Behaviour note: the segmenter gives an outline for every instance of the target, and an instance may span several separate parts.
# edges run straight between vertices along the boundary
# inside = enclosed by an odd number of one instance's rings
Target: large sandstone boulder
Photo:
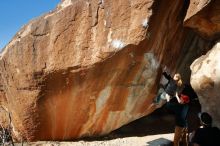
[[[14,136],[18,139],[39,140],[67,140],[80,137],[104,135],[114,130],[127,123],[148,114],[147,108],[152,101],[155,95],[160,77],[160,66],[167,65],[170,70],[174,71],[179,58],[184,41],[187,36],[185,31],[182,26],[182,18],[183,1],[168,0],[164,1],[140,0],[63,0],[55,10],[32,21],[23,27],[13,38],[0,55],[0,80],[1,90],[0,95],[2,108],[11,113]]]
[[[218,0],[190,0],[189,8],[188,8],[186,17],[185,18],[185,26],[193,28],[194,30],[207,39],[211,40],[214,38],[219,38],[220,30],[220,1]]]
[[[220,33],[220,1],[214,0],[192,0],[190,2],[186,17],[184,22],[185,26],[190,27],[202,36],[209,44],[205,50],[210,50],[207,54],[206,51],[202,52],[204,55],[195,60],[191,66],[192,73],[191,78],[191,83],[193,87],[199,96],[199,100],[202,106],[202,110],[208,112],[213,116],[214,122],[216,126],[220,127],[220,111],[218,110],[219,102],[220,103],[218,89],[219,91],[220,78],[219,73],[220,67],[220,63],[219,58],[220,48],[219,41],[215,41],[220,39],[219,35]],[[201,44],[200,46],[195,47],[198,51],[201,46],[205,46],[205,44]]]
[[[219,93],[220,87],[220,43],[219,41],[207,54],[202,56],[196,60],[195,60],[191,66],[192,73],[191,78],[191,83],[193,87],[196,91],[199,97],[199,100],[202,106],[202,111],[205,111],[211,114],[214,120],[214,125],[220,127],[220,112],[219,108],[220,102],[220,95]]]
[[[8,104],[7,103],[3,87],[3,81],[1,80],[2,78],[0,77],[0,129],[1,127],[5,127],[9,126],[10,122],[9,121],[9,115],[8,115],[9,113],[7,111],[7,105],[4,104]],[[0,75],[1,77],[1,73]]]

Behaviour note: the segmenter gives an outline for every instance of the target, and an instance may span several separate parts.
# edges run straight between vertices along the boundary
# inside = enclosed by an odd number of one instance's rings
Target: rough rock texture
[[[5,97],[3,86],[2,82],[1,78],[2,80],[1,75],[0,73],[0,101],[1,105],[4,103]]]
[[[189,10],[188,8],[187,14],[185,18],[185,26],[190,27],[192,28],[203,36],[210,40],[214,38],[218,38],[220,34],[220,1],[218,0],[191,0],[189,6]]]
[[[220,127],[220,113],[219,109],[220,101],[220,96],[219,92],[220,86],[220,60],[219,62],[220,54],[220,42],[218,42],[213,48],[213,49],[206,54],[207,55],[202,56],[196,60],[195,60],[191,66],[192,73],[191,78],[191,83],[193,87],[196,91],[199,97],[200,102],[202,106],[202,110],[207,112],[211,114],[213,118],[214,122],[214,125]]]
[[[212,48],[213,44],[213,42],[205,39],[200,36],[197,34],[190,32],[188,32],[187,37],[184,42],[184,45],[182,46],[181,55],[178,60],[177,67],[178,72],[180,72],[182,76],[182,80],[187,84],[190,84],[191,71],[190,66],[193,62],[196,59],[202,55],[204,55]]]
[[[0,79],[0,122],[1,126],[5,127],[9,126],[7,125],[9,122],[8,114],[6,110],[6,105],[4,105],[8,102],[6,102],[6,98],[4,92],[3,85],[1,80],[1,76]]]
[[[200,50],[200,48],[206,46],[202,56],[196,60],[194,62],[191,66],[192,73],[191,78],[191,83],[193,87],[196,91],[199,96],[199,99],[202,106],[202,110],[208,112],[213,116],[214,122],[216,126],[220,127],[220,120],[219,103],[220,102],[219,97],[217,90],[219,90],[220,79],[219,72],[219,63],[220,65],[219,56],[219,52],[220,48],[219,44],[220,34],[220,1],[216,0],[192,0],[190,2],[186,17],[184,22],[185,26],[193,28],[194,30],[202,36],[205,41],[202,41],[201,46],[197,46],[191,45],[196,49]],[[207,53],[206,55],[207,50],[212,50]]]
[[[192,39],[185,39],[190,31],[184,29],[182,25],[184,17],[185,3],[181,0],[176,1],[170,0],[163,1],[143,0],[64,0],[58,6],[56,10],[38,18],[32,21],[21,29],[4,49],[0,56],[0,67],[1,95],[0,95],[2,107],[12,115],[12,120],[14,136],[18,139],[39,140],[67,140],[81,137],[103,135],[129,122],[148,114],[147,108],[154,98],[161,73],[161,66],[167,65],[170,70],[174,71],[178,62],[178,59],[187,48],[182,49],[183,44],[189,44]]]

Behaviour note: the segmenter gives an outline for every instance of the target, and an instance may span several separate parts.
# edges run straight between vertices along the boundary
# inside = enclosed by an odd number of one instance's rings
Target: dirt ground
[[[140,137],[134,137],[118,138],[110,140],[94,141],[87,141],[69,142],[43,142],[29,143],[25,143],[24,146],[30,146],[28,145],[37,146],[158,146],[164,144],[169,144],[173,137],[173,134],[163,134],[161,135],[156,135]],[[17,146],[21,146],[21,144],[16,144]]]

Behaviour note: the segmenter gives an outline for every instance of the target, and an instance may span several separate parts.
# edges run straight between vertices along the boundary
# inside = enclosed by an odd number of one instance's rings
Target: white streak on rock
[[[112,42],[112,38],[111,37],[112,33],[111,29],[108,34],[107,40],[108,38],[108,43]]]
[[[153,53],[146,53],[145,52],[144,57],[148,62],[149,60],[149,64],[152,69],[157,69],[159,67],[159,63]]]
[[[18,34],[20,35],[20,38],[24,38],[23,37],[28,35],[31,31],[31,29],[32,25],[30,24],[28,24],[28,25],[23,32],[19,32]]]
[[[113,40],[111,44],[112,46],[113,47],[118,49],[122,49],[125,45],[121,40],[115,39],[117,40]]]
[[[50,13],[48,14],[43,18],[46,19],[54,15],[55,14],[57,13]]]
[[[146,28],[150,25],[148,25],[149,19],[147,18],[143,20],[142,24],[144,28]]]
[[[96,114],[100,114],[98,113],[103,109],[101,108],[105,107],[105,105],[109,96],[110,96],[111,91],[111,87],[109,86],[106,87],[106,88],[101,91],[97,99],[96,104],[96,111],[97,109]]]
[[[61,3],[61,7],[64,8],[72,4],[72,0],[66,0]]]

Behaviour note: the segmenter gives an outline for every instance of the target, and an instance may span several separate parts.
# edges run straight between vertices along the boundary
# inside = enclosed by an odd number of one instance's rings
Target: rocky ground
[[[170,143],[173,137],[173,133],[169,133],[171,134],[164,134],[154,135],[139,137],[134,137],[118,138],[110,140],[92,141],[86,141],[68,142],[42,142],[28,143],[24,143],[24,146],[32,145],[33,146],[72,146],[156,146],[165,145]],[[21,144],[16,144],[17,146],[21,146]]]

